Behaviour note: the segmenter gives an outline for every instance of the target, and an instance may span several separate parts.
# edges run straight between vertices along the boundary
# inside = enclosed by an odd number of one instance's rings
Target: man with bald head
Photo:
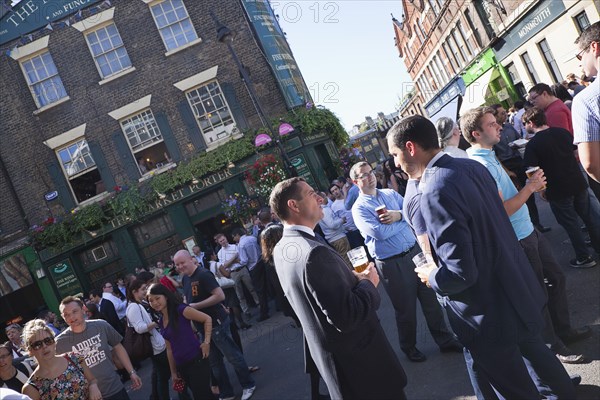
[[[199,268],[197,260],[186,250],[179,250],[173,258],[177,271],[181,274],[185,300],[190,306],[207,314],[212,318],[213,327],[210,354],[209,355],[211,367],[216,379],[219,383],[220,395],[222,399],[234,399],[234,392],[223,361],[224,355],[234,368],[244,392],[242,399],[247,400],[255,390],[255,382],[251,376],[241,350],[233,340],[230,329],[230,319],[223,304],[225,297],[223,292],[212,273],[204,268]],[[195,322],[198,332],[204,332],[204,328],[199,323]]]

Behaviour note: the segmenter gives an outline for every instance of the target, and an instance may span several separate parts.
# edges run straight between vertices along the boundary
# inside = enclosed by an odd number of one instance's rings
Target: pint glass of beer
[[[354,269],[358,273],[363,272],[367,267],[369,262],[366,251],[363,245],[350,250],[347,254],[348,258],[349,258]]]
[[[538,166],[532,166],[527,168],[526,173],[528,179],[532,179],[531,178],[535,172],[539,170],[541,168]],[[542,191],[546,189],[546,185],[543,185],[545,186],[538,191]]]

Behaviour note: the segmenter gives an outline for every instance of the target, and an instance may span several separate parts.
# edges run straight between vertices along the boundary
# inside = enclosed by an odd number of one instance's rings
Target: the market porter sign
[[[24,0],[19,3],[10,11],[5,14],[0,21],[0,44],[3,44],[35,31],[47,25],[52,22],[66,17],[84,8],[102,0]]]

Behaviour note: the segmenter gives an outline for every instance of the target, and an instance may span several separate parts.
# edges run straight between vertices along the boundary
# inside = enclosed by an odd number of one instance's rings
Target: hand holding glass
[[[350,250],[347,254],[348,258],[349,258],[354,269],[357,273],[361,273],[366,270],[367,266],[368,266],[369,262],[366,251],[363,245]]]

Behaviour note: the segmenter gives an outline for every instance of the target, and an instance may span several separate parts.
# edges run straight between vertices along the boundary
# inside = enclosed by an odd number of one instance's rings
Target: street
[[[256,324],[256,309],[252,328],[241,332],[247,364],[260,366],[260,370],[253,374],[257,387],[253,399],[272,400],[289,399],[293,400],[310,399],[310,384],[308,375],[304,373],[301,330],[292,326],[292,320],[276,312],[270,319]],[[573,351],[583,353],[588,362],[584,364],[565,365],[568,373],[582,375],[582,384],[577,388],[579,400],[600,399],[600,267],[578,270],[568,266],[569,259],[573,257],[573,251],[565,233],[557,223],[549,208],[548,204],[538,198],[537,203],[543,225],[551,227],[551,231],[545,234],[550,241],[555,253],[567,276],[567,284],[572,326],[591,325],[593,332],[592,337],[569,346]],[[422,363],[410,363],[399,348],[393,310],[389,299],[380,284],[382,303],[378,314],[390,341],[396,351],[408,377],[406,392],[408,399],[475,399],[462,355],[454,353],[441,354],[428,332],[422,314],[418,312],[419,321],[417,346],[427,357],[427,361]],[[149,398],[151,365],[147,360],[140,371],[144,384],[140,391],[129,393],[133,400]],[[228,369],[238,397],[242,394],[241,389],[231,369]],[[326,393],[326,388],[322,384],[321,393]]]

